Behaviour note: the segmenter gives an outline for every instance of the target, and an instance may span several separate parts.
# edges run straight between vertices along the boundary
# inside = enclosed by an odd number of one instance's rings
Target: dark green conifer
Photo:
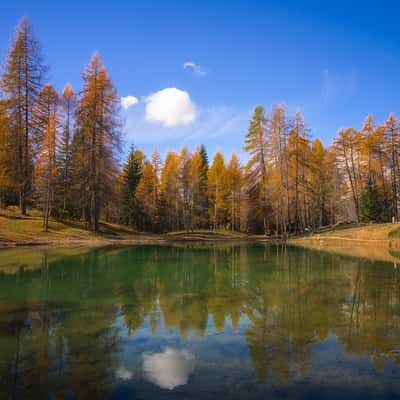
[[[141,163],[135,155],[134,147],[132,146],[126,160],[123,172],[123,177],[121,193],[120,216],[120,222],[125,225],[130,226],[135,226],[137,214],[138,212],[135,199],[135,192],[141,177]]]
[[[371,176],[368,179],[367,183],[361,197],[360,206],[361,216],[364,221],[378,222],[382,220],[383,210],[382,203],[376,186]]]

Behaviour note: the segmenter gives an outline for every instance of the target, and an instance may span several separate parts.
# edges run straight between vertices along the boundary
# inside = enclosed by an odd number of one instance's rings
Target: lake
[[[47,250],[5,250],[0,253],[0,399],[293,399],[372,399],[400,397],[400,272],[396,263],[373,261],[292,247],[264,245],[194,244],[178,246],[137,246],[118,248]]]

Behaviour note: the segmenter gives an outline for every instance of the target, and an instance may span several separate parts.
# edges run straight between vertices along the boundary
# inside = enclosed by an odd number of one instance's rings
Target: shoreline
[[[275,237],[267,237],[262,234],[248,234],[226,231],[210,231],[206,230],[180,231],[159,234],[133,231],[119,225],[103,224],[99,233],[90,232],[82,228],[82,225],[66,221],[54,221],[48,233],[40,230],[40,221],[37,217],[9,218],[2,216],[1,221],[9,223],[9,230],[5,225],[0,235],[0,252],[5,249],[66,248],[91,248],[113,246],[157,245],[180,244],[205,244],[210,243],[231,244],[246,244],[259,243],[282,244],[314,250],[323,251],[344,255],[367,258],[375,260],[394,261],[400,259],[400,224],[371,224],[338,229],[336,228],[310,235],[289,238],[286,242]],[[27,221],[29,225],[25,225]]]
[[[288,244],[294,246],[314,250],[327,252],[341,255],[371,259],[369,260],[396,262],[400,259],[400,245],[400,239],[387,237],[377,238],[373,239],[324,234],[322,235],[317,234],[312,236],[289,239]]]
[[[202,242],[206,243],[219,242],[224,243],[228,242],[243,243],[254,243],[277,242],[279,241],[260,235],[235,236],[212,234],[207,235],[191,234],[190,232],[186,234],[152,234],[146,233],[134,235],[124,236],[113,238],[99,235],[98,237],[95,236],[82,238],[70,237],[44,238],[20,240],[0,241],[0,250],[14,248],[32,248],[43,247],[60,248],[83,247],[96,247],[118,245],[126,246],[147,244],[151,245],[175,243],[198,243]]]

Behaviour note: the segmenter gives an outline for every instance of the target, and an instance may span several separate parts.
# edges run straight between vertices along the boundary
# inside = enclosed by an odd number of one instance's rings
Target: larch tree
[[[41,86],[46,72],[38,43],[27,18],[22,18],[18,24],[6,58],[0,80],[0,205],[19,204],[21,214],[26,214],[28,205],[38,205],[44,212],[43,226],[47,230],[50,213],[85,220],[88,228],[98,231],[100,218],[155,231],[204,228],[227,228],[235,230],[270,233],[283,237],[343,221],[378,220],[399,220],[400,175],[399,164],[400,140],[400,123],[393,113],[383,124],[376,124],[372,116],[368,114],[360,130],[351,127],[340,130],[332,145],[325,148],[319,140],[309,141],[305,121],[299,111],[291,118],[282,105],[274,105],[266,117],[262,104],[256,106],[250,119],[244,146],[249,159],[243,169],[235,153],[226,164],[221,151],[215,154],[210,167],[205,146],[198,146],[191,152],[184,146],[180,153],[169,151],[163,164],[156,148],[148,161],[141,150],[132,148],[121,171],[119,163],[121,128],[119,113],[120,102],[107,71],[97,54],[93,55],[83,74],[83,87],[77,96],[69,83],[65,86],[59,99],[52,85]]]
[[[56,155],[57,153],[57,132],[59,120],[58,110],[59,106],[59,100],[57,92],[50,84],[46,84],[39,93],[36,104],[32,113],[33,125],[38,143],[38,152],[37,161],[34,174],[34,186],[38,205],[43,211],[43,229],[47,231],[50,216],[55,204],[55,189],[57,173]]]
[[[179,185],[179,189],[181,201],[180,203],[182,207],[181,213],[182,217],[183,227],[185,230],[189,230],[190,226],[192,195],[190,181],[191,178],[190,173],[190,155],[186,146],[183,146],[180,155],[179,175],[178,176]]]
[[[367,159],[367,176],[373,178],[373,170],[372,166],[375,153],[376,141],[377,138],[375,134],[375,128],[373,118],[370,113],[365,120],[360,132],[362,141],[361,144],[362,149],[362,153]]]
[[[4,100],[0,100],[0,207],[6,206],[10,198],[14,191],[17,179],[14,166],[16,165],[15,159],[16,155],[13,151],[13,139],[10,130],[8,129],[9,123],[7,112],[6,101]]]
[[[181,158],[176,152],[168,152],[166,155],[164,164],[161,173],[160,209],[160,218],[164,230],[175,230],[182,227],[181,218],[181,206],[180,187],[179,178]]]
[[[155,193],[154,193],[156,205],[157,204],[159,199],[159,195],[160,187],[159,189],[160,183],[160,175],[162,166],[162,162],[159,151],[158,151],[157,147],[155,147],[152,153],[151,158],[151,162],[156,180],[155,185]]]
[[[390,197],[390,188],[387,168],[388,162],[390,158],[386,150],[385,129],[385,125],[376,125],[373,135],[374,149],[373,147],[374,154],[374,158],[372,162],[372,172],[374,177],[374,181],[381,196],[383,211],[382,212],[382,219],[386,221],[390,220],[390,206],[391,202]]]
[[[60,102],[61,109],[60,111],[61,129],[60,142],[58,156],[58,166],[59,172],[58,187],[61,200],[61,208],[64,213],[71,212],[72,163],[72,145],[74,126],[74,119],[77,101],[76,96],[72,87],[70,84],[66,84],[62,92]]]
[[[198,219],[199,228],[209,228],[208,209],[209,206],[208,201],[208,172],[209,166],[208,155],[205,146],[201,144],[199,152],[200,161],[198,197],[196,203],[196,211]]]
[[[221,152],[219,150],[215,155],[208,171],[208,189],[209,193],[210,215],[210,219],[214,230],[224,226],[226,219],[227,206],[226,201],[227,194],[226,175],[226,170],[224,158]]]
[[[23,17],[18,23],[5,64],[4,71],[0,81],[0,88],[6,101],[7,113],[9,117],[8,126],[12,138],[11,149],[15,154],[13,158],[15,162],[14,168],[16,172],[16,186],[18,190],[20,213],[26,215],[28,197],[32,186],[32,175],[35,152],[32,134],[32,111],[39,93],[46,70],[43,61],[39,44],[33,34],[31,25],[27,17]]]
[[[268,137],[268,145],[269,161],[272,171],[273,169],[274,187],[273,195],[274,199],[274,212],[276,219],[276,231],[281,233],[284,237],[287,235],[288,224],[290,220],[289,195],[288,155],[287,150],[287,129],[286,112],[284,107],[280,105],[274,105],[271,110],[269,115],[267,127]]]
[[[258,194],[260,199],[262,209],[264,233],[267,235],[269,230],[268,223],[268,217],[267,213],[268,209],[267,168],[267,144],[266,121],[263,107],[261,105],[257,105],[254,110],[246,136],[244,150],[249,153],[249,160],[247,165],[248,177],[250,181],[249,190]]]
[[[334,153],[331,155],[328,150],[324,148],[322,143],[319,139],[315,139],[312,143],[309,164],[309,185],[310,207],[311,208],[310,219],[311,227],[315,230],[324,225],[332,224],[335,222],[336,206],[339,202],[337,198],[341,196],[340,189],[336,189],[340,181],[337,177],[337,172]]]
[[[139,217],[136,225],[142,230],[153,231],[157,229],[157,216],[158,206],[156,198],[157,179],[152,162],[146,161],[144,164],[143,171],[139,183],[135,192],[135,201],[139,210]]]
[[[187,162],[188,188],[188,220],[187,229],[193,230],[194,228],[198,228],[200,224],[198,212],[198,207],[200,184],[201,158],[198,146],[189,156]]]
[[[389,157],[391,184],[392,213],[392,217],[396,222],[399,217],[398,213],[399,191],[399,157],[398,153],[400,148],[400,122],[398,121],[393,113],[391,113],[385,123],[386,142],[386,146]]]
[[[197,146],[193,152],[190,155],[188,162],[189,186],[189,203],[190,225],[190,229],[199,228],[208,228],[208,192],[207,194],[208,182],[207,178],[208,164],[207,155],[204,146]]]
[[[345,129],[340,129],[334,143],[337,151],[337,155],[345,170],[350,188],[354,206],[356,218],[358,222],[360,219],[359,202],[360,196],[360,180],[359,161],[358,157],[360,145],[360,138],[354,128],[347,128]]]
[[[230,226],[232,231],[241,231],[240,221],[241,211],[242,192],[243,180],[242,171],[239,160],[236,153],[232,153],[231,157],[227,164],[226,171],[227,196],[227,200],[230,204],[229,209],[229,218]]]
[[[87,225],[91,230],[98,231],[101,211],[109,199],[109,195],[112,193],[113,183],[117,174],[117,164],[116,151],[120,150],[121,128],[118,110],[119,106],[119,99],[108,73],[101,60],[98,53],[94,53],[82,76],[84,82],[82,91],[78,102],[76,116],[76,126],[82,141],[81,147],[75,150],[80,151],[82,162],[83,180],[80,185],[84,194],[83,203],[84,214]]]
[[[287,142],[288,162],[288,172],[290,183],[288,186],[292,189],[294,208],[294,217],[293,224],[295,233],[302,231],[308,226],[308,202],[307,198],[308,192],[307,187],[309,146],[307,138],[305,125],[303,117],[300,112],[297,112],[291,124]]]

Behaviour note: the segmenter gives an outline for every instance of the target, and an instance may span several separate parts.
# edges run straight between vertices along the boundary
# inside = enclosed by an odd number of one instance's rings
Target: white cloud
[[[137,104],[138,103],[138,99],[134,96],[124,96],[126,97],[121,97],[121,104],[122,106],[125,110]]]
[[[191,61],[188,61],[183,64],[183,68],[186,69],[192,70],[194,74],[200,76],[205,76],[207,73],[206,69],[200,65],[197,64]]]
[[[165,88],[148,96],[145,100],[146,104],[145,114],[145,118],[147,121],[159,123],[167,127],[171,127],[179,125],[186,125],[193,122],[196,118],[196,109],[194,104],[191,100],[188,92],[175,88]]]
[[[116,377],[121,380],[128,380],[132,379],[133,375],[133,374],[131,371],[124,367],[120,367],[116,370],[115,375]]]
[[[164,352],[152,354],[143,354],[143,371],[146,379],[156,385],[162,388],[171,390],[178,386],[186,384],[190,375],[194,369],[194,356],[190,353],[184,350],[178,350],[170,348],[166,348]]]

